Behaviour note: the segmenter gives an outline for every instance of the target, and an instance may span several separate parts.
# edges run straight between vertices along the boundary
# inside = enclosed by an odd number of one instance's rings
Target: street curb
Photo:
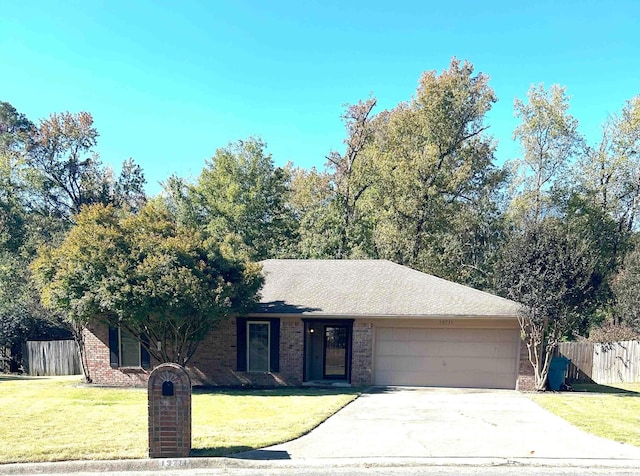
[[[459,457],[451,458],[425,457],[419,458],[413,457],[333,458],[258,460],[251,460],[229,457],[219,458],[180,458],[96,461],[75,461],[44,463],[13,463],[0,465],[0,475],[26,475],[49,474],[94,473],[159,472],[216,469],[250,469],[261,470],[308,468],[334,468],[437,467],[496,467],[500,466],[517,467],[521,466],[559,468],[640,468],[640,459],[586,459],[546,458],[513,458],[493,457],[477,458]]]

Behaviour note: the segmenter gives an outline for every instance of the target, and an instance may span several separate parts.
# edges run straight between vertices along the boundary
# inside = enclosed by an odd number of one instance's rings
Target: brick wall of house
[[[187,368],[195,385],[226,386],[270,386],[299,385],[302,381],[302,355],[303,325],[299,318],[283,318],[280,322],[280,372],[276,373],[237,372],[237,332],[235,319],[228,319],[219,323],[206,337],[189,363]]]
[[[291,385],[300,385],[303,381],[304,332],[304,325],[301,319],[297,318],[289,318],[285,319],[281,319],[280,328],[280,375],[283,381]]]
[[[529,360],[527,347],[524,341],[520,341],[520,356],[518,377],[516,389],[522,391],[531,391],[535,389],[535,376],[533,367]]]
[[[187,370],[194,385],[222,386],[274,386],[301,385],[303,377],[303,322],[298,318],[282,318],[280,325],[280,373],[237,372],[237,354],[236,319],[228,319],[217,324],[200,345],[187,366]],[[108,327],[103,325],[94,325],[85,331],[85,342],[88,359],[88,366],[93,383],[108,386],[147,386],[150,370],[138,368],[111,368],[110,361]],[[152,368],[160,362],[152,361]]]
[[[351,383],[355,386],[367,386],[373,383],[372,365],[373,363],[373,323],[355,320],[353,327],[352,356],[352,366]]]
[[[235,319],[229,319],[219,323],[200,345],[190,362],[187,369],[194,385],[229,386],[272,386],[301,385],[303,380],[304,325],[300,317],[281,318],[280,325],[280,373],[253,373],[237,371],[237,344]],[[90,373],[94,383],[101,385],[128,386],[146,386],[150,371],[137,368],[111,368],[109,362],[108,331],[107,326],[93,326],[90,332],[84,332]],[[366,386],[373,384],[373,351],[374,328],[372,321],[356,320],[353,325],[352,366],[351,381],[354,386]],[[527,391],[534,389],[534,376],[533,369],[528,359],[526,345],[522,341],[520,349],[519,374],[517,384],[517,390]],[[152,362],[153,367],[159,362]]]
[[[85,344],[86,361],[89,372],[89,376],[93,383],[100,385],[125,386],[134,386],[141,387],[147,385],[148,378],[150,371],[140,368],[111,368],[110,363],[109,336],[108,326],[103,325],[94,325],[83,331]],[[152,361],[152,367],[158,364]]]

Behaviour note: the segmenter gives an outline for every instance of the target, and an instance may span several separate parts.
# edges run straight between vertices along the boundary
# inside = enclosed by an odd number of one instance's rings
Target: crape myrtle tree
[[[100,204],[84,207],[75,218],[76,223],[59,247],[43,247],[32,266],[44,305],[65,315],[74,332],[85,363],[83,330],[96,321],[123,328],[135,335],[154,358],[161,362],[172,362],[185,365],[215,323],[231,314],[245,310],[254,304],[263,281],[259,265],[243,260],[197,229],[179,224],[160,199],[148,203],[136,214]],[[85,366],[85,378],[91,379]]]
[[[518,317],[524,341],[527,347],[529,358],[534,370],[536,390],[545,390],[551,357],[560,340],[571,335],[577,328],[582,314],[589,312],[596,299],[598,290],[602,283],[602,278],[597,272],[597,258],[593,253],[593,248],[587,241],[554,218],[547,218],[527,226],[523,232],[514,231],[503,247],[496,271],[498,291],[506,297],[522,304]]]

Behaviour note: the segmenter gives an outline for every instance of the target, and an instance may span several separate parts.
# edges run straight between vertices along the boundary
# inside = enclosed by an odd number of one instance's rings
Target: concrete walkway
[[[410,388],[394,388],[366,393],[310,433],[296,440],[261,450],[241,454],[236,457],[250,459],[294,459],[396,457],[403,458],[490,458],[613,459],[640,459],[640,448],[600,438],[582,431],[540,407],[526,396],[514,391],[458,389]]]

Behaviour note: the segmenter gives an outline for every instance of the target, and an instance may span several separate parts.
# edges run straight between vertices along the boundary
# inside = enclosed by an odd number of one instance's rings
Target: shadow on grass
[[[598,384],[584,384],[576,383],[572,385],[574,392],[583,393],[581,392],[588,393],[617,394],[623,396],[630,396],[635,397],[640,396],[640,392],[638,391],[625,389],[606,385]]]
[[[0,382],[7,381],[18,381],[23,380],[21,381],[34,380],[44,380],[52,378],[47,376],[32,376],[16,374],[0,374]]]

